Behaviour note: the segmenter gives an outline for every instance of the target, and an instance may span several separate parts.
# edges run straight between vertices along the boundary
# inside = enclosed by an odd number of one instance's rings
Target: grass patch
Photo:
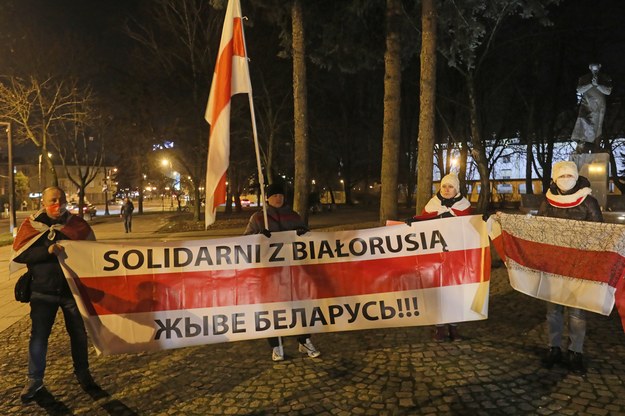
[[[11,245],[13,242],[13,237],[11,233],[7,232],[3,233],[0,233],[0,246],[2,246]]]

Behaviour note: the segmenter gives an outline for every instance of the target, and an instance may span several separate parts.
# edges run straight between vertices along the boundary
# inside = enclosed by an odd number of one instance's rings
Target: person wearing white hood
[[[448,218],[469,215],[472,213],[471,203],[462,194],[460,190],[460,184],[458,176],[454,173],[446,174],[441,180],[439,191],[431,198],[425,206],[421,214],[404,220],[410,226],[413,222],[427,220],[442,218]],[[450,323],[446,324],[437,324],[433,336],[433,340],[437,342],[442,342],[447,340],[454,341],[460,341],[464,339],[459,332],[457,323]]]
[[[552,182],[536,215],[582,221],[604,222],[598,201],[591,195],[590,183],[587,178],[579,175],[576,163],[569,161],[555,162],[552,168]],[[583,362],[583,346],[586,330],[586,319],[584,310],[547,302],[547,321],[549,345],[548,353],[541,361],[544,368],[552,368],[555,364],[562,363],[567,365],[572,372],[582,375],[587,372]],[[561,347],[564,324],[564,309],[568,309],[569,323],[569,334],[568,357],[563,357]]]

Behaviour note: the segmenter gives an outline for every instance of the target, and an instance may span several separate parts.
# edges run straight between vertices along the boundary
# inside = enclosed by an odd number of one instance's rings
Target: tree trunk
[[[467,141],[463,140],[460,144],[459,170],[458,174],[461,190],[464,194],[467,189],[466,181],[467,173],[468,149]]]
[[[420,58],[421,71],[420,80],[420,102],[417,171],[418,176],[416,202],[416,213],[420,214],[432,195],[433,169],[433,156],[435,137],[435,104],[436,82],[436,27],[437,21],[435,0],[422,0],[422,46]]]
[[[293,0],[291,13],[292,21],[293,77],[294,111],[294,161],[295,165],[294,192],[294,201],[293,208],[307,224],[308,220],[308,195],[309,191],[308,170],[308,125],[307,102],[307,81],[305,59],[305,36],[301,0]]]
[[[533,158],[533,142],[532,138],[528,136],[526,139],[526,169],[525,174],[526,194],[533,194],[533,185],[532,176],[533,168],[532,170]]]
[[[472,150],[472,156],[476,163],[480,177],[480,182],[481,186],[477,206],[477,211],[483,213],[487,211],[490,199],[490,187],[488,163],[485,152],[484,144],[482,141],[480,124],[479,120],[477,99],[475,89],[474,78],[470,75],[466,76],[468,89],[471,132],[473,149]]]
[[[385,64],[383,141],[381,178],[380,213],[380,224],[384,225],[387,219],[397,219],[397,210],[398,192],[397,188],[398,176],[398,165],[400,136],[401,80],[401,51],[399,25],[402,7],[401,0],[387,0],[386,19],[387,31],[386,40]]]

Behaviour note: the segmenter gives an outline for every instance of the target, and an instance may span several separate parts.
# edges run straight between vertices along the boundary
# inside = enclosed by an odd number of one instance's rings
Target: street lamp
[[[104,166],[104,184],[103,188],[105,203],[105,215],[110,215],[109,209],[108,192],[108,181],[109,177],[108,168]]]
[[[346,200],[345,189],[345,183],[343,179],[340,179],[340,181],[342,189],[343,195],[343,200],[345,204],[347,200],[347,198]]]
[[[169,199],[170,197],[170,209],[174,210],[173,209],[173,190],[175,187],[175,176],[176,172],[173,171],[173,167],[171,161],[167,159],[163,159],[161,162],[162,166],[167,167],[169,167],[169,176],[167,176],[171,179],[172,183],[171,185]]]
[[[12,145],[11,126],[11,122],[0,122],[0,125],[4,125],[6,129],[8,145],[8,170],[9,192],[9,216],[10,220],[9,222],[10,232],[13,233],[16,225],[15,197],[14,180],[14,169],[13,164]]]

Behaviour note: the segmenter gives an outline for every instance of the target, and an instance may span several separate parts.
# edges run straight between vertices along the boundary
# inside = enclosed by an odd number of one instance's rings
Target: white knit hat
[[[449,184],[453,186],[456,191],[459,192],[460,190],[460,185],[459,180],[456,174],[454,173],[450,173],[442,178],[441,181],[441,187],[445,184]]]
[[[563,175],[568,174],[572,175],[577,181],[579,175],[577,167],[575,163],[571,161],[561,161],[553,164],[552,171],[552,178],[554,181],[559,177]]]

